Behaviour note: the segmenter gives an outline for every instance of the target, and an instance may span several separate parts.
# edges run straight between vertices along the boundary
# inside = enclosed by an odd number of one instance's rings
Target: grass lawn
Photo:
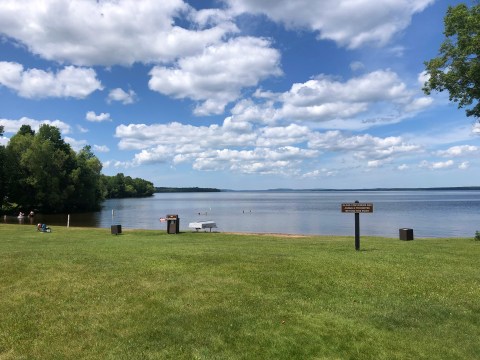
[[[110,235],[110,229],[93,229],[53,227],[53,233],[38,233],[34,226],[1,224],[0,229],[0,359],[345,359],[480,359],[480,242],[469,239],[417,239],[413,241],[362,236],[362,251],[354,251],[354,237],[322,236],[300,237],[211,233],[185,233],[169,235],[162,231],[129,230],[118,236]]]

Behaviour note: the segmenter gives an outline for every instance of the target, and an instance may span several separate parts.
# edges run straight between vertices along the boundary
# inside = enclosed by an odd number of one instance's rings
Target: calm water
[[[360,192],[254,192],[189,193],[157,194],[153,197],[144,199],[120,199],[106,200],[101,212],[82,214],[72,214],[70,218],[70,226],[88,226],[109,228],[113,224],[121,224],[123,229],[166,229],[166,223],[160,223],[159,218],[171,214],[178,214],[180,218],[180,230],[189,230],[188,222],[213,220],[217,223],[218,231],[231,232],[272,232],[296,234],[347,235],[354,235],[354,215],[341,213],[340,208],[341,203],[358,201],[374,203],[374,214],[360,214],[361,235],[398,237],[398,228],[413,228],[415,237],[473,237],[476,230],[480,230],[480,191],[399,191],[369,192]],[[51,225],[67,226],[67,215],[45,215],[37,214],[33,220],[27,219],[20,221],[25,224],[43,222]],[[5,222],[21,222],[14,217],[10,217]],[[112,220],[112,209],[115,213]]]

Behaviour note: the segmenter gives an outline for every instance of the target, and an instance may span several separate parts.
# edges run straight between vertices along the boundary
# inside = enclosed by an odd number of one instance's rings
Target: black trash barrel
[[[111,234],[113,234],[117,235],[122,233],[122,230],[121,225],[111,225]]]
[[[413,240],[414,240],[413,229],[407,228],[400,228],[399,231],[400,240],[408,241]]]

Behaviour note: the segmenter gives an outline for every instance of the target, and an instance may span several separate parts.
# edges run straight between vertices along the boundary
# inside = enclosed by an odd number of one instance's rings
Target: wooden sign
[[[355,248],[357,251],[360,250],[360,213],[373,213],[373,203],[360,203],[358,200],[353,203],[341,203],[341,209],[342,213],[354,213],[355,219]]]
[[[344,213],[373,213],[373,203],[342,203],[341,206],[341,212]]]

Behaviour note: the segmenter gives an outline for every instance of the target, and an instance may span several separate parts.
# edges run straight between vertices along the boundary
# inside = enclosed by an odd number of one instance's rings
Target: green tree
[[[458,108],[466,108],[466,114],[480,119],[480,61],[479,57],[480,49],[480,5],[478,2],[470,7],[463,4],[448,8],[444,21],[444,33],[446,37],[439,50],[439,56],[425,63],[429,79],[425,84],[423,90],[428,95],[433,91],[448,91],[450,100],[458,103]]]
[[[116,194],[116,197],[121,198],[125,196],[125,177],[123,173],[118,173],[118,174],[114,176],[113,187],[113,193]]]
[[[85,146],[76,156],[76,167],[70,174],[70,179],[75,190],[69,202],[69,210],[97,210],[100,205],[100,201],[103,200],[103,194],[101,178],[101,174],[102,164],[93,153],[90,146]]]
[[[102,164],[92,151],[90,146],[86,146],[77,153],[71,149],[70,145],[63,140],[59,128],[45,124],[40,126],[38,132],[33,131],[30,126],[24,124],[10,140],[7,146],[0,146],[0,210],[4,210],[8,198],[9,211],[19,208],[23,210],[37,209],[44,212],[89,211],[99,209],[101,201],[105,198],[113,198],[151,196],[154,191],[153,184],[145,180],[126,176],[122,173],[110,177],[101,174]],[[0,126],[0,137],[4,129]]]
[[[154,184],[150,182],[139,178],[136,178],[132,181],[134,181],[134,186],[136,190],[137,194],[137,196],[145,197],[146,196],[151,196],[154,194],[155,190]]]
[[[117,175],[113,176],[102,175],[101,178],[105,198],[117,198],[140,197],[152,196],[154,194],[155,190],[154,184],[144,179],[136,178],[131,178],[130,176],[126,176],[122,173],[118,173]]]
[[[57,128],[49,125],[42,125],[33,140],[30,147],[21,155],[20,162],[21,167],[25,169],[27,175],[25,181],[34,191],[34,202],[35,206],[42,210],[50,212],[62,212],[68,207],[69,199],[75,190],[69,178],[69,175],[73,169],[75,164],[75,154],[68,144],[63,141]]]
[[[9,203],[21,205],[26,208],[32,207],[34,203],[35,191],[33,187],[27,180],[31,174],[27,168],[21,164],[22,156],[31,148],[34,137],[34,132],[29,125],[23,125],[15,135],[10,138],[5,150],[5,163],[4,167],[6,172],[5,181],[6,194],[8,198]]]
[[[46,124],[42,124],[39,129],[37,136],[39,137],[40,141],[44,142],[49,141],[54,147],[54,148],[66,153],[71,152],[71,148],[69,144],[68,144],[62,139],[60,131],[57,127]]]
[[[58,128],[48,125],[42,125],[36,134],[29,126],[25,125],[10,139],[4,155],[8,170],[4,173],[8,174],[6,181],[5,192],[10,202],[25,210],[36,209],[46,212],[82,211],[98,209],[101,200],[103,199],[100,180],[101,164],[91,151],[90,147],[86,147],[76,154],[62,138]]]
[[[25,125],[25,124],[21,126],[17,134],[20,135],[31,135],[31,136],[35,135],[35,131],[33,130],[32,129],[30,125]]]

